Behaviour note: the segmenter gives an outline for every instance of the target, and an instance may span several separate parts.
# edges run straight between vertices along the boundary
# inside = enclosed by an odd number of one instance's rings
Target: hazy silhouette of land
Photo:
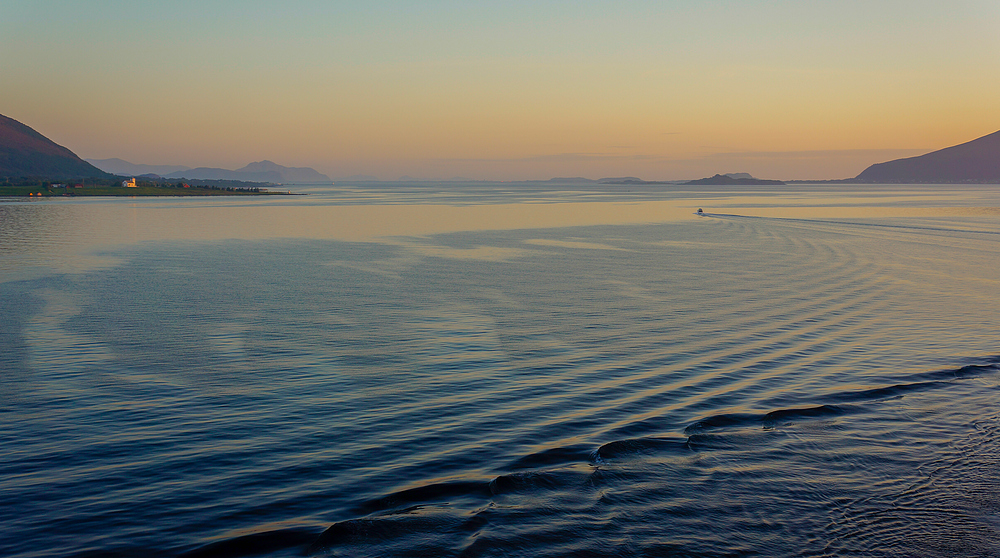
[[[293,183],[312,184],[333,182],[328,176],[308,167],[286,167],[267,160],[251,163],[242,168],[233,170],[211,167],[191,168],[179,165],[157,165],[135,164],[116,158],[82,160],[70,150],[57,144],[23,123],[0,114],[0,177],[16,179],[67,180],[88,178],[111,179],[113,175],[144,177],[169,180],[215,180],[266,183]],[[586,183],[632,185],[677,184],[696,186],[707,185],[775,185],[794,183],[1000,183],[1000,131],[968,142],[922,155],[874,164],[852,179],[800,181],[762,180],[745,173],[730,173],[689,181],[648,181],[632,176],[604,178],[593,180],[581,177],[560,177],[538,182],[557,184]],[[375,176],[355,175],[346,180],[361,181],[377,180]],[[405,175],[400,181],[419,181]],[[474,179],[457,178],[451,180],[474,182]]]
[[[717,174],[711,177],[689,181],[684,183],[684,185],[784,185],[785,182],[778,180],[770,180],[760,179],[753,177],[747,173],[732,173],[730,174]]]
[[[163,165],[135,164],[119,158],[99,159],[91,159],[89,158],[85,160],[101,170],[113,174],[123,176],[134,176],[151,175],[164,176],[168,174],[180,171],[190,170],[191,167],[180,165]]]
[[[210,167],[191,168],[182,166],[135,164],[116,158],[99,160],[93,159],[88,161],[105,171],[124,176],[154,176],[169,179],[231,180],[246,182],[277,183],[329,183],[332,179],[309,167],[286,167],[267,160],[251,163],[239,169],[233,170]]]

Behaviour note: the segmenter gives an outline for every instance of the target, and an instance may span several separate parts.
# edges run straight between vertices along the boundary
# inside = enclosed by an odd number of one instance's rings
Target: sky
[[[744,171],[762,178],[819,179],[854,177],[871,164],[955,145],[1000,130],[1000,3],[995,0],[723,0],[471,2],[432,1],[228,1],[0,0],[0,113],[21,121],[85,158],[121,158],[134,163],[237,168],[265,158],[287,166],[310,166],[336,179],[361,174],[384,178],[521,180],[571,176],[592,178],[634,176],[649,180],[677,180]]]

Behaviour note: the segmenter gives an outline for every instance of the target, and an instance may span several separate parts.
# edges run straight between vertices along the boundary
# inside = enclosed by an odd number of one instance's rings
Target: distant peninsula
[[[127,179],[102,170],[83,160],[67,148],[59,145],[30,127],[16,120],[0,115],[0,197],[150,196],[232,196],[255,195],[288,195],[288,191],[274,191],[270,188],[275,185],[249,181],[217,179],[179,180],[165,179],[156,175]],[[254,164],[250,172],[272,170],[265,162]]]
[[[88,159],[87,161],[103,171],[122,176],[145,176],[152,178],[200,180],[222,180],[284,184],[320,184],[333,182],[330,178],[309,167],[288,167],[266,160],[251,163],[239,169],[233,170],[211,167],[190,168],[182,166],[135,164],[116,158],[111,159]]]
[[[872,165],[856,177],[856,182],[869,183],[1000,183],[1000,130],[993,133],[968,142],[915,157],[905,158]]]
[[[66,182],[57,182],[50,180],[0,178],[0,197],[32,197],[36,198],[101,196],[126,197],[194,197],[217,196],[293,195],[290,191],[270,189],[261,184],[232,181],[202,181],[176,182],[148,179],[136,179],[121,181],[119,177],[111,179],[100,178],[76,179]]]
[[[785,185],[785,182],[777,180],[768,180],[755,178],[747,173],[731,173],[729,174],[717,174],[711,177],[694,180],[683,183],[683,185],[692,185],[696,186],[705,185]]]

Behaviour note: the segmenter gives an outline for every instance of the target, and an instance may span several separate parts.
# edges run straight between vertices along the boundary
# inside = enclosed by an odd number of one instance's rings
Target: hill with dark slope
[[[915,157],[900,159],[872,165],[855,178],[859,181],[873,183],[1000,183],[1000,130],[975,140]]]
[[[34,178],[60,180],[78,178],[106,178],[111,176],[81,159],[70,150],[55,143],[33,129],[13,119],[0,115],[0,177],[19,178]]]

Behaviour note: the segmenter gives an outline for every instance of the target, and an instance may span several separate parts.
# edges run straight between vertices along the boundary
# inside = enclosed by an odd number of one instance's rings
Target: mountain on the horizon
[[[694,180],[683,183],[683,185],[784,185],[784,181],[772,180],[758,179],[747,173],[729,173],[727,174],[717,174],[711,177]]]
[[[174,179],[233,180],[255,182],[286,183],[327,183],[332,182],[330,178],[311,168],[305,167],[286,167],[267,160],[251,163],[237,170],[231,170],[209,167],[202,167],[178,171],[166,174],[163,178]]]
[[[162,176],[171,173],[181,171],[190,170],[190,167],[181,165],[162,165],[134,164],[119,158],[99,159],[88,159],[85,161],[104,171],[113,174],[123,176],[130,176],[155,175]]]
[[[993,133],[968,142],[915,157],[905,158],[872,165],[857,176],[856,180],[869,183],[1000,183],[1000,130]]]
[[[80,178],[107,178],[111,176],[81,159],[70,150],[55,143],[28,126],[6,116],[0,115],[0,177],[21,178],[35,178],[55,180],[62,180]]]

